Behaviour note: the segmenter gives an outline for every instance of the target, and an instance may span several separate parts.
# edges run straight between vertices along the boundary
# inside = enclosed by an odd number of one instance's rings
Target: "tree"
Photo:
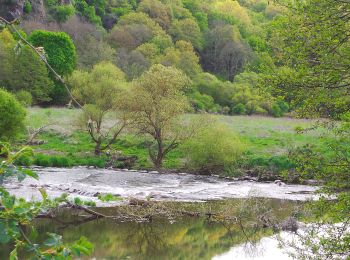
[[[187,19],[179,20],[175,20],[172,24],[170,30],[169,28],[169,32],[172,36],[175,42],[176,41],[182,40],[186,41],[191,42],[196,49],[201,50],[203,45],[202,33],[201,32],[199,27],[197,23],[194,19],[188,18]]]
[[[189,79],[180,71],[172,67],[167,67],[158,64],[151,67],[149,71],[145,72],[133,85],[130,95],[128,96],[124,105],[124,109],[128,112],[128,116],[134,121],[133,127],[140,133],[153,139],[152,145],[149,146],[149,156],[156,168],[161,168],[164,160],[167,154],[178,146],[182,136],[179,118],[188,108],[188,101],[183,91],[189,84]]]
[[[21,90],[29,92],[34,97],[34,103],[38,104],[49,101],[51,100],[49,96],[53,86],[53,82],[50,80],[46,66],[40,59],[35,52],[27,46],[23,46],[17,51],[15,51],[16,44],[11,34],[6,29],[0,33],[0,60],[2,61],[2,65],[0,68],[0,85],[4,86],[8,90],[12,92],[17,92]]]
[[[294,1],[292,5],[287,5],[286,16],[275,20],[273,33],[270,41],[275,53],[275,64],[281,66],[265,78],[265,84],[278,93],[286,94],[299,109],[299,116],[320,116],[327,117],[327,122],[321,125],[327,127],[327,135],[323,143],[329,148],[327,152],[312,145],[297,149],[291,154],[291,158],[296,162],[298,173],[305,178],[315,178],[322,182],[323,186],[320,190],[320,199],[310,204],[315,224],[302,235],[298,244],[291,244],[294,251],[294,257],[300,259],[345,259],[349,257],[350,246],[349,239],[350,191],[349,193],[350,159],[349,147],[350,141],[350,97],[349,66],[350,50],[349,39],[350,19],[348,14],[350,9],[350,2],[346,1],[326,0],[309,0],[305,1]],[[335,122],[331,120],[335,118],[340,121]]]
[[[266,78],[265,84],[271,87],[271,91],[276,91],[290,98],[293,97],[293,104],[306,116],[312,116],[319,115],[327,117],[336,117],[348,111],[350,106],[349,90],[350,92],[349,71],[350,67],[347,61],[350,57],[350,48],[348,32],[350,28],[350,21],[347,16],[347,12],[350,8],[350,3],[332,0],[315,1],[311,0],[302,3],[298,1],[296,6],[291,6],[285,16],[275,20],[272,26],[272,34],[270,40],[270,44],[275,53],[277,69]],[[315,24],[312,28],[309,24]]]
[[[0,115],[1,113],[0,122],[0,140],[9,140],[17,137],[20,132],[24,129],[24,121],[26,114],[26,112],[22,105],[19,103],[13,95],[4,90],[0,89]]]
[[[80,71],[81,70],[74,71],[71,77],[69,77],[69,82],[73,87],[73,95],[83,106],[81,122],[84,129],[87,130],[95,144],[95,154],[100,155],[102,151],[110,147],[110,146],[116,139],[127,124],[127,120],[118,109],[119,103],[122,96],[122,90],[125,83],[124,73],[122,71],[112,64],[107,62],[103,62],[94,66],[90,72]],[[106,124],[106,118],[112,115],[114,116],[114,121],[112,126]]]
[[[147,14],[161,26],[165,30],[169,28],[171,19],[170,15],[170,11],[164,4],[159,1],[155,0],[143,0],[139,5],[137,10],[139,11]]]
[[[175,46],[170,48],[165,49],[164,56],[159,58],[160,63],[167,66],[173,66],[181,70],[188,76],[192,78],[196,76],[201,72],[201,68],[199,64],[199,58],[195,52],[191,43],[182,40],[177,42],[176,42]]]
[[[33,31],[29,37],[29,41],[36,47],[43,47],[45,53],[42,54],[47,60],[50,65],[59,75],[64,76],[70,75],[73,71],[76,65],[76,52],[75,47],[71,39],[66,33],[62,32],[52,32],[41,30],[36,30],[38,31]],[[54,103],[61,104],[65,102],[67,98],[68,94],[62,85],[55,77],[51,72],[50,74],[55,83],[55,86],[51,94],[51,97]]]
[[[202,58],[202,63],[203,69],[217,74],[226,79],[232,80],[236,74],[238,74],[249,59],[251,55],[251,51],[249,47],[243,40],[237,27],[230,25],[217,25],[207,33],[206,38],[206,46],[203,51]]]
[[[123,16],[116,26],[112,29],[109,35],[109,41],[112,46],[116,48],[123,47],[129,50],[131,50],[150,40],[156,36],[165,36],[166,34],[158,24],[150,18],[147,14],[141,13],[130,13],[130,14]]]
[[[132,80],[138,77],[145,71],[150,67],[150,61],[146,59],[144,55],[140,52],[138,50],[134,50],[130,52],[123,48],[118,49],[117,58],[117,64],[126,74],[128,79]]]

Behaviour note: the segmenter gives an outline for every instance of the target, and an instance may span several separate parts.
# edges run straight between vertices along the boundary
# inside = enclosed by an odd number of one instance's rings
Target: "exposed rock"
[[[295,233],[299,229],[299,225],[297,220],[293,217],[290,217],[286,219],[281,225],[281,229],[284,231],[290,231]]]
[[[0,0],[0,16],[4,18],[9,21],[12,21],[19,18],[23,15],[23,8],[25,0],[16,0],[12,1],[4,0]]]
[[[136,206],[149,206],[150,202],[148,201],[138,199],[134,198],[131,198],[129,201],[129,205]]]
[[[258,180],[258,178],[257,177],[245,176],[241,179],[247,181],[252,181],[257,182]]]

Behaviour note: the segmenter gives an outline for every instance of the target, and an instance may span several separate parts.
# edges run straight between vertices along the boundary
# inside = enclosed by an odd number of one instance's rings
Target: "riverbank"
[[[147,141],[129,131],[123,134],[112,146],[109,152],[98,156],[94,156],[94,144],[87,133],[80,131],[77,122],[80,111],[76,109],[54,108],[30,108],[26,127],[34,132],[44,126],[45,126],[35,137],[31,145],[35,153],[34,158],[21,158],[18,163],[25,166],[34,165],[48,167],[63,167],[86,166],[101,168],[113,168],[135,170],[154,170],[148,158]],[[256,116],[222,116],[218,115],[214,118],[226,125],[235,133],[239,135],[246,148],[245,152],[234,168],[217,173],[220,175],[237,178],[247,176],[263,181],[272,181],[283,178],[280,173],[294,170],[294,164],[288,157],[288,152],[293,149],[310,143],[321,146],[324,140],[322,136],[323,130],[314,130],[304,134],[300,134],[295,130],[311,127],[314,121],[301,119],[262,117]],[[191,171],[186,166],[186,159],[181,146],[169,153],[164,162],[164,172],[187,172]],[[294,182],[299,182],[297,176],[289,179],[283,181]],[[198,115],[186,115],[194,120]]]

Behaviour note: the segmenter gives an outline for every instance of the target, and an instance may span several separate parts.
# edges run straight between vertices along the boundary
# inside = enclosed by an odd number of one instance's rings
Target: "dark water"
[[[85,259],[152,259],[211,259],[216,256],[227,252],[233,247],[245,243],[253,243],[258,241],[263,237],[272,235],[272,230],[267,228],[257,227],[254,224],[254,216],[243,220],[243,229],[241,224],[230,224],[210,221],[206,218],[188,217],[183,217],[170,221],[164,218],[157,218],[148,223],[126,222],[117,221],[110,219],[102,219],[86,222],[77,223],[83,218],[73,217],[71,211],[65,211],[60,213],[59,221],[72,222],[68,224],[61,223],[51,220],[38,220],[35,222],[38,232],[38,236],[34,240],[38,242],[45,240],[46,232],[54,232],[63,235],[65,242],[68,242],[76,240],[83,236],[87,237],[95,246],[95,250],[92,256]],[[295,209],[297,203],[293,202],[276,200],[271,200],[268,203],[272,208],[275,217],[281,221],[291,215]],[[0,259],[7,259],[12,246],[0,247]],[[214,207],[225,208],[225,202],[210,202]],[[28,259],[30,254],[23,252],[20,255],[20,259]],[[107,209],[98,209],[108,211],[109,214],[113,213],[113,208]]]

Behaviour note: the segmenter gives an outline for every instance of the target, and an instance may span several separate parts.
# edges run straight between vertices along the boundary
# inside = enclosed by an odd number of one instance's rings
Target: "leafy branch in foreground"
[[[6,179],[10,177],[17,177],[20,182],[27,176],[38,178],[37,174],[30,170],[15,166],[14,163],[20,156],[32,154],[32,151],[26,147],[15,153],[11,153],[9,146],[0,142],[0,156],[1,160],[0,167],[0,244],[14,243],[14,248],[10,255],[10,259],[18,259],[18,249],[24,249],[34,253],[34,259],[71,259],[75,256],[88,255],[92,253],[93,249],[93,245],[83,237],[71,244],[64,244],[60,235],[49,233],[48,238],[43,245],[36,244],[29,239],[28,231],[34,232],[34,228],[32,222],[37,216],[59,206],[62,203],[67,201],[67,196],[64,195],[53,200],[48,199],[45,190],[40,190],[42,196],[42,200],[37,202],[28,202],[24,199],[19,199],[12,195],[4,188],[3,184]]]

